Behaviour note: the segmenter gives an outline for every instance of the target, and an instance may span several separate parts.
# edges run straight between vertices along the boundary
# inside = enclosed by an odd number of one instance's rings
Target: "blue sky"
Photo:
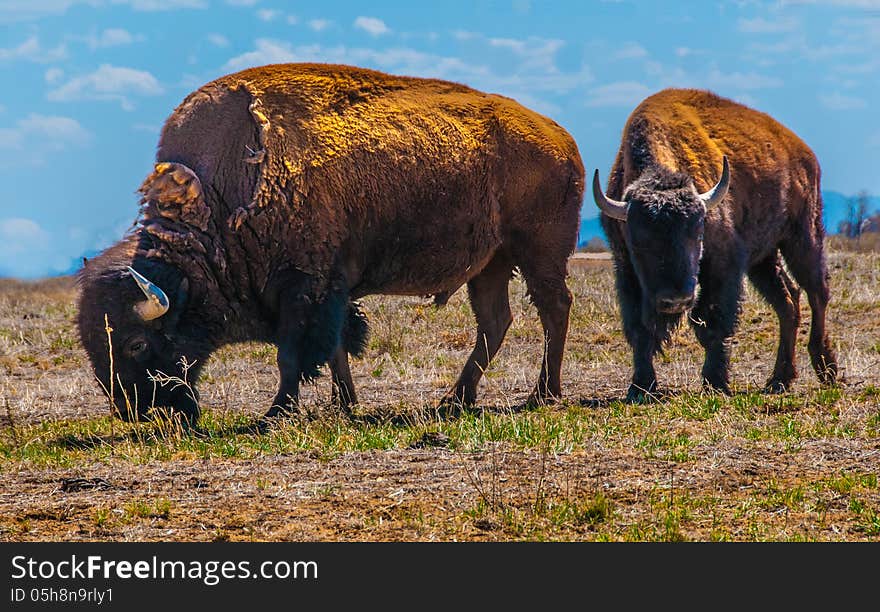
[[[880,79],[880,0],[720,1],[652,2],[647,0],[540,2],[536,0],[413,2],[282,2],[275,0],[0,0],[0,223],[0,276],[31,278],[67,271],[85,254],[117,241],[135,218],[138,200],[135,191],[150,170],[161,124],[187,93],[213,78],[252,65],[291,61],[322,61],[360,65],[399,74],[444,78],[513,97],[561,123],[577,141],[589,173],[596,167],[607,177],[626,117],[642,98],[668,85],[707,88],[770,113],[798,133],[816,152],[823,167],[823,189],[852,194],[863,189],[880,194]],[[592,202],[586,201],[584,217],[597,215]]]

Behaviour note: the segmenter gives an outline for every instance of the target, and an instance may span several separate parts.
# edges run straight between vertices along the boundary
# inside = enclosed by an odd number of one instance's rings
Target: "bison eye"
[[[129,342],[126,347],[126,351],[129,356],[136,359],[143,356],[147,353],[149,346],[146,340],[141,338],[136,338]]]

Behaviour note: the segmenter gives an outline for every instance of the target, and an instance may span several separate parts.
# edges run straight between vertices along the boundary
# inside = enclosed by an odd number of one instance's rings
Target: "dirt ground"
[[[541,353],[541,327],[518,279],[510,286],[515,322],[481,385],[479,408],[457,419],[438,419],[433,405],[454,380],[471,347],[476,329],[462,290],[442,310],[415,298],[373,297],[364,301],[372,327],[368,352],[352,366],[361,401],[355,424],[338,418],[329,404],[329,381],[325,376],[306,388],[303,403],[314,419],[293,421],[266,435],[240,427],[266,411],[277,381],[273,347],[251,344],[226,347],[207,363],[199,385],[208,422],[203,433],[165,435],[154,428],[113,423],[76,338],[74,325],[76,288],[69,277],[33,283],[0,280],[0,541],[95,540],[638,540],[880,540],[880,373],[880,253],[830,252],[833,295],[828,324],[846,380],[838,387],[820,388],[805,353],[810,314],[804,297],[798,346],[799,378],[791,393],[769,397],[759,392],[772,366],[778,329],[775,316],[747,286],[740,325],[733,347],[733,398],[702,393],[699,378],[702,353],[688,326],[678,331],[666,356],[658,360],[658,376],[671,397],[652,404],[629,406],[621,402],[630,374],[630,357],[618,320],[611,268],[607,258],[578,256],[571,260],[570,286],[575,297],[563,376],[565,403],[526,411],[521,405],[537,378]]]

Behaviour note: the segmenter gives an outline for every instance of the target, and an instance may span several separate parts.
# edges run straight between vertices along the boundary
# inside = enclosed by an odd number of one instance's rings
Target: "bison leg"
[[[701,264],[699,279],[700,283],[699,296],[690,318],[692,326],[699,341],[705,350],[705,359],[702,371],[702,377],[704,385],[726,394],[732,394],[729,384],[730,339],[734,333],[738,318],[744,268],[736,262],[727,260],[714,265],[705,258]]]
[[[448,391],[441,400],[441,405],[452,406],[472,406],[476,399],[476,388],[485,370],[499,348],[512,321],[509,303],[508,287],[513,265],[507,255],[499,251],[480,273],[468,282],[468,292],[470,301],[477,323],[477,337],[475,345],[453,388]]]
[[[346,414],[351,415],[351,407],[358,402],[349,364],[349,355],[356,357],[361,357],[366,349],[369,330],[367,319],[358,302],[349,302],[347,308],[347,314],[345,323],[342,329],[341,344],[337,349],[330,361],[330,367],[332,375],[332,384],[331,399],[332,403],[340,407]]]
[[[627,260],[622,258],[615,261],[615,280],[624,332],[633,353],[633,374],[626,398],[626,403],[640,403],[650,399],[657,389],[656,373],[653,364],[653,358],[658,349],[658,344],[653,333],[647,328],[643,320],[643,307],[638,278]]]
[[[351,414],[351,407],[357,403],[357,399],[349,363],[348,354],[346,350],[340,346],[335,353],[330,363],[332,378],[332,384],[331,399],[332,403],[338,406],[347,414]]]
[[[633,349],[633,360],[634,368],[632,380],[625,399],[626,403],[641,403],[650,399],[657,392],[657,383],[655,370],[653,364],[653,356],[657,352],[655,339],[652,334],[645,329],[640,329],[631,345]]]
[[[826,310],[830,297],[830,293],[821,236],[821,230],[817,230],[818,237],[807,239],[797,237],[783,244],[782,251],[789,268],[798,283],[807,294],[811,310],[811,325],[808,349],[813,367],[821,383],[826,384],[833,384],[837,381],[838,365],[836,356],[826,332],[825,320]]]
[[[783,269],[778,252],[754,265],[748,272],[749,279],[777,314],[780,327],[776,362],[772,374],[765,387],[765,391],[772,393],[781,393],[789,390],[792,382],[797,376],[795,361],[795,344],[800,319],[799,302],[800,291]]]
[[[279,389],[270,408],[265,415],[265,418],[271,418],[289,412],[297,407],[299,396],[299,388],[301,373],[298,351],[288,344],[284,343],[278,348],[277,361],[280,377]]]
[[[272,405],[265,416],[270,417],[296,409],[299,398],[299,385],[302,380],[310,381],[319,376],[319,367],[331,360],[339,349],[346,313],[350,312],[347,292],[338,289],[330,292],[323,302],[315,304],[303,297],[303,283],[291,282],[280,295],[279,320],[276,332],[278,349],[277,357],[280,379],[279,388]]]
[[[561,399],[561,368],[568,327],[572,296],[565,282],[567,271],[567,255],[550,258],[540,259],[535,255],[540,252],[537,248],[526,263],[519,266],[528,289],[528,293],[539,314],[544,333],[544,353],[538,381],[528,400],[529,405],[550,403]]]

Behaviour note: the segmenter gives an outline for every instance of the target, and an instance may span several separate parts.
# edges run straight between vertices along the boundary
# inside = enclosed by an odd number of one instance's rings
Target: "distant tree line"
[[[876,212],[872,216],[869,211],[870,199],[868,192],[863,190],[853,197],[849,199],[847,218],[838,224],[838,233],[848,238],[859,238],[862,234],[872,232],[880,232],[880,212]]]

